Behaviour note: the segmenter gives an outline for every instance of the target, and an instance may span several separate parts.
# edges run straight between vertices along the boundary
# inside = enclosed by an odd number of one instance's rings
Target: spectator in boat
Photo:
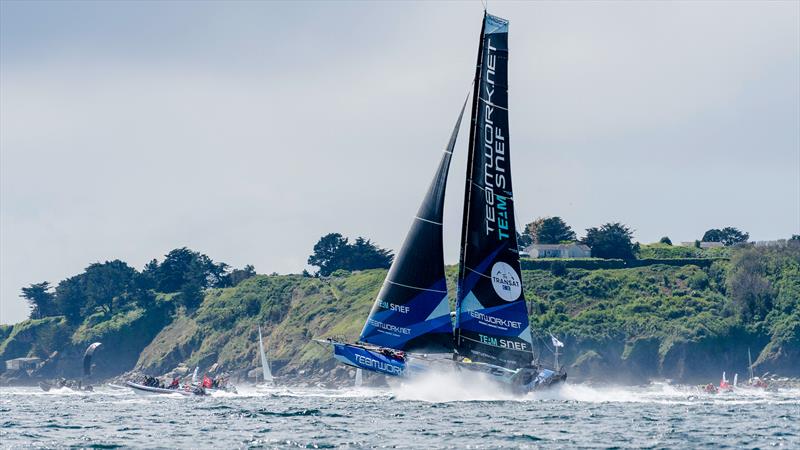
[[[169,387],[169,389],[178,389],[180,385],[179,378],[177,377],[175,377],[172,381]]]

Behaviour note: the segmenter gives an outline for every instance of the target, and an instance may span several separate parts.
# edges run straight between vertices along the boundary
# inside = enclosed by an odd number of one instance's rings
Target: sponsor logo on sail
[[[488,37],[481,96],[484,101],[481,117],[482,142],[484,161],[483,189],[485,197],[485,213],[486,235],[496,232],[497,238],[502,241],[511,237],[508,202],[510,186],[510,182],[506,152],[507,123],[498,111],[498,117],[494,117],[496,110],[494,95],[497,88],[495,82],[498,61],[497,48],[492,45],[492,40]],[[502,85],[499,89],[505,89]]]
[[[502,261],[498,261],[493,266],[491,270],[491,278],[494,289],[498,296],[505,301],[510,302],[517,300],[521,294],[521,282],[518,274],[510,265]]]
[[[368,320],[368,324],[380,330],[383,330],[395,334],[397,333],[407,335],[411,334],[411,329],[406,327],[400,327],[395,325],[382,322],[369,318]]]

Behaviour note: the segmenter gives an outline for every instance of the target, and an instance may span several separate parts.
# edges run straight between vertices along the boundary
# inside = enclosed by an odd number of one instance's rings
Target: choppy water
[[[431,379],[424,383],[380,390],[362,389],[331,390],[280,388],[240,388],[241,394],[202,398],[174,396],[140,397],[129,390],[104,387],[92,393],[77,393],[63,390],[45,393],[36,388],[0,388],[0,447],[60,447],[67,446],[112,448],[117,446],[183,448],[291,447],[312,448],[350,447],[449,448],[682,448],[767,447],[800,448],[800,391],[754,392],[713,395],[700,394],[693,388],[655,384],[645,388],[597,388],[568,384],[559,390],[520,399]]]

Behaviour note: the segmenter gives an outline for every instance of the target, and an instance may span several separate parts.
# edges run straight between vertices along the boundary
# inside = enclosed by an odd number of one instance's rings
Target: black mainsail
[[[508,21],[486,13],[481,33],[474,90],[463,222],[456,305],[456,351],[474,360],[514,369],[530,366],[532,361],[532,342],[527,308],[522,289],[516,234],[513,193],[511,181],[510,152],[508,122]]]
[[[391,267],[360,335],[360,341],[397,350],[432,353],[437,352],[442,353],[451,352],[453,347],[453,333],[444,267],[442,225],[446,182],[452,155],[466,104],[465,100],[433,179],[403,244]]]

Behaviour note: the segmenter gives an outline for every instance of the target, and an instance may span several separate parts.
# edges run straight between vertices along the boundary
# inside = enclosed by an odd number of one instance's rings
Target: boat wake
[[[567,383],[548,389],[533,392],[521,397],[505,391],[485,375],[478,373],[465,373],[453,371],[433,373],[399,382],[391,386],[391,392],[397,400],[434,402],[487,401],[548,401],[594,403],[637,403],[687,405],[700,403],[737,404],[750,404],[754,403],[781,404],[796,402],[800,395],[800,390],[782,390],[778,392],[769,392],[762,390],[740,388],[730,392],[712,395],[703,392],[697,386],[675,385],[664,382],[654,382],[645,386],[597,386]]]
[[[450,371],[441,370],[421,375],[405,380],[399,380],[390,387],[397,400],[407,400],[433,402],[482,401],[519,400],[521,398],[507,392],[487,375],[479,372],[448,370]]]

